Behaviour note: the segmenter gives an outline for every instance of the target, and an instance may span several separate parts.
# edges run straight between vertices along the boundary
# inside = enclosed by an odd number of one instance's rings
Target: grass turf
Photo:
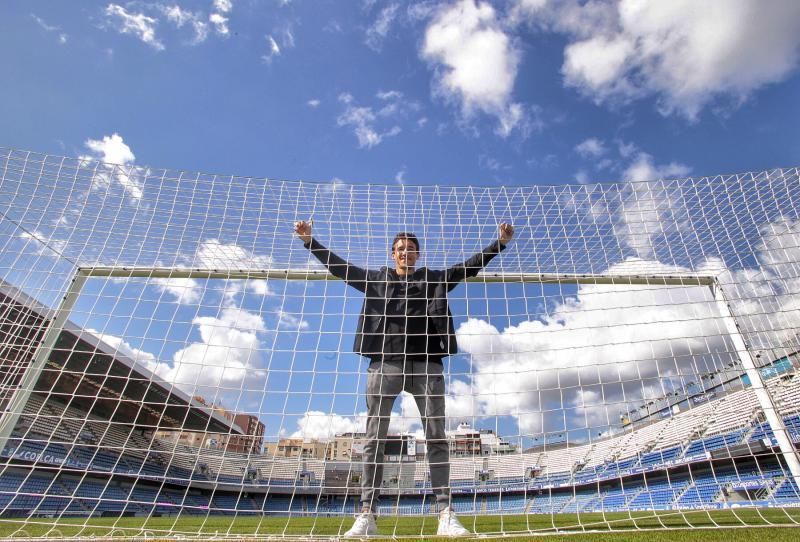
[[[550,534],[549,540],[665,541],[674,542],[679,537],[682,542],[744,540],[763,540],[766,536],[773,542],[796,540],[800,537],[800,509],[740,509],[720,511],[689,511],[539,515],[475,516],[460,516],[462,523],[480,536],[501,536],[508,540],[530,540],[531,535]],[[336,537],[348,529],[353,519],[349,517],[206,516],[183,516],[141,518],[107,518],[33,519],[26,521],[0,518],[0,538],[79,537],[168,538],[191,537],[209,538],[262,537],[327,538]],[[389,538],[419,539],[434,536],[436,529],[436,518],[432,516],[400,517],[380,517],[378,523],[380,535]],[[770,525],[783,526],[767,530],[760,528]],[[664,529],[683,529],[678,532]]]

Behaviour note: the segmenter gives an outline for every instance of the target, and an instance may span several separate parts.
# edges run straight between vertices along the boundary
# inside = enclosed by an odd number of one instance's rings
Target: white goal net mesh
[[[495,242],[501,222],[514,225],[514,239],[474,277],[453,286],[447,298],[459,351],[444,359],[449,504],[467,529],[480,535],[598,529],[800,523],[800,464],[795,449],[800,439],[800,216],[800,181],[797,168],[708,177],[580,185],[499,187],[375,185],[299,182],[176,171],[0,149],[0,536],[337,536],[349,529],[366,485],[378,488],[378,530],[387,537],[434,533],[437,505],[422,420],[414,396],[401,392],[389,419],[380,479],[366,480],[369,444],[366,398],[369,361],[352,350],[365,294],[330,275],[293,231],[295,221],[313,219],[313,238],[359,269],[394,268],[390,247],[397,232],[413,232],[421,243],[418,268],[448,270]]]

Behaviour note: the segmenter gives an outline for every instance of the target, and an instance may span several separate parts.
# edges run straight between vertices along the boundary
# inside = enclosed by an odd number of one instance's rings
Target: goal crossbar
[[[212,269],[177,267],[127,267],[105,266],[87,266],[78,268],[78,275],[85,277],[127,278],[240,279],[260,280],[265,279],[294,280],[341,280],[324,270],[304,269]],[[714,275],[692,274],[678,274],[674,275],[654,274],[578,274],[483,272],[474,277],[467,278],[466,282],[489,283],[532,283],[638,285],[679,286],[712,286],[715,282]]]

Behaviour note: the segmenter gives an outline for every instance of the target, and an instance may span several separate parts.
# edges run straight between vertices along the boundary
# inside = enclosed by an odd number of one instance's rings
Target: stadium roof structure
[[[242,429],[215,411],[159,377],[138,362],[93,334],[70,322],[66,322],[42,373],[35,385],[33,392],[44,392],[84,411],[113,422],[158,430],[180,429],[186,431],[205,431],[219,433],[242,434]],[[47,321],[52,320],[55,310],[51,309],[4,281],[0,280],[0,405],[4,410],[43,337]]]

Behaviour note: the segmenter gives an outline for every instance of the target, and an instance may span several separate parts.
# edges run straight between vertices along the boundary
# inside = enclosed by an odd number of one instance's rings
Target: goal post
[[[36,347],[29,365],[23,372],[20,380],[4,408],[0,421],[0,450],[5,449],[12,431],[17,424],[28,401],[31,393],[42,372],[45,364],[51,355],[57,340],[69,318],[69,314],[76,301],[88,276],[78,272],[70,283],[66,294],[49,320],[44,322],[44,336]]]
[[[774,435],[783,458],[796,484],[800,487],[800,454],[794,444],[782,417],[776,408],[773,398],[768,391],[761,373],[758,368],[734,316],[730,305],[727,300],[723,289],[718,281],[714,280],[711,284],[717,307],[723,319],[741,363],[748,376],[761,408]]]
[[[477,276],[468,278],[466,282],[487,283],[518,283],[669,286],[706,286],[710,288],[716,303],[716,307],[735,346],[735,351],[752,384],[762,410],[777,441],[781,453],[796,483],[800,486],[800,460],[782,418],[778,413],[734,316],[717,277],[712,275],[658,275],[626,274],[599,275],[509,273],[481,273]],[[77,299],[86,280],[92,278],[140,278],[144,279],[163,278],[241,280],[251,279],[258,280],[341,280],[326,272],[315,270],[285,270],[277,269],[241,270],[191,269],[182,268],[103,267],[79,267],[45,334],[41,344],[37,349],[30,366],[26,371],[0,422],[0,449],[4,448],[13,428],[17,424],[34,384],[39,378],[44,362],[52,352],[57,337],[69,316],[69,312]]]

